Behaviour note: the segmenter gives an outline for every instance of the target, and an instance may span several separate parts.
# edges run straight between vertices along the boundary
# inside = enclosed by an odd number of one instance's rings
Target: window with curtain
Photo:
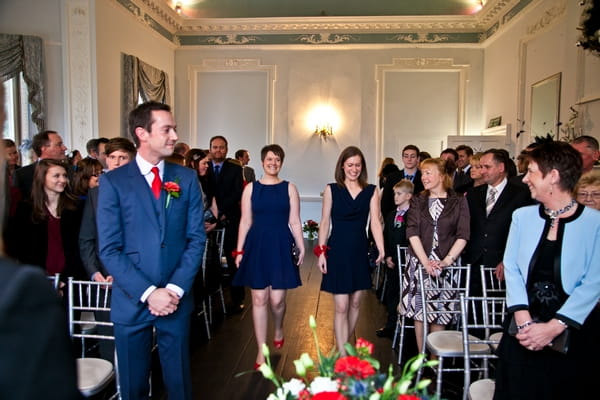
[[[43,43],[41,37],[7,34],[0,34],[0,79],[5,89],[5,109],[7,113],[7,121],[3,129],[3,137],[11,138],[19,143],[23,140],[31,137],[39,131],[45,129],[46,112],[43,55]]]
[[[128,137],[128,115],[130,111],[136,107],[139,103],[152,100],[167,104],[170,104],[168,77],[167,73],[156,68],[142,61],[138,58],[132,55],[123,54],[123,85],[122,108],[121,112],[122,116],[121,136]]]

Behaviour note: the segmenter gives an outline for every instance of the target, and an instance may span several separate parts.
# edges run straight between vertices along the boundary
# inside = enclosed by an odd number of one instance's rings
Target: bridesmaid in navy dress
[[[266,343],[269,305],[273,315],[275,329],[273,345],[278,349],[284,345],[283,320],[286,307],[285,303],[286,289],[298,288],[301,284],[298,266],[302,264],[305,250],[301,228],[299,195],[295,185],[281,179],[279,175],[285,155],[283,150],[279,145],[273,144],[264,147],[261,151],[261,157],[264,173],[261,179],[247,184],[242,195],[242,215],[239,230],[237,250],[233,252],[238,269],[232,284],[239,286],[250,286],[252,295],[254,328],[257,344],[256,370],[265,361],[261,346]],[[294,242],[298,248],[300,254],[296,266],[292,259],[291,250]]]
[[[326,186],[323,195],[323,207],[319,233],[319,245],[314,249],[318,259],[318,265],[323,275],[321,290],[333,293],[335,306],[334,328],[338,350],[345,355],[344,345],[354,330],[359,314],[360,301],[364,290],[371,288],[368,253],[367,223],[370,219],[370,228],[379,253],[376,264],[384,259],[384,245],[382,227],[380,219],[379,193],[375,186],[367,183],[367,172],[364,156],[358,147],[350,146],[343,150],[338,159],[335,172],[335,182]]]

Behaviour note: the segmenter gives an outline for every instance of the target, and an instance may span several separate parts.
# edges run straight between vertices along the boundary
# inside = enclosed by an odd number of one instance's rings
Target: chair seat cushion
[[[463,342],[462,333],[457,331],[438,331],[428,334],[427,339],[427,348],[435,355],[446,357],[462,357],[464,353],[463,348]],[[488,345],[484,343],[480,344],[471,344],[469,349],[472,354],[477,353],[483,353],[481,354],[489,353],[490,349]],[[478,340],[475,336],[469,335],[469,340]]]
[[[111,380],[114,375],[114,371],[112,363],[106,360],[98,358],[78,358],[77,361],[78,383],[78,387],[82,394],[87,397],[95,394],[102,390]]]
[[[468,399],[473,400],[492,400],[494,396],[495,386],[495,381],[491,379],[482,379],[472,383],[469,387]]]
[[[502,332],[497,332],[490,335],[489,340],[493,342],[490,345],[494,351],[498,348],[499,343],[502,337]]]

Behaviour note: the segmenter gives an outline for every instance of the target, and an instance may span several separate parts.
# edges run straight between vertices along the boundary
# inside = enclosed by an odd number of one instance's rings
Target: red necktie
[[[151,171],[154,175],[154,178],[152,182],[152,192],[157,200],[160,196],[161,184],[161,180],[159,174],[159,170],[156,166],[151,169]]]

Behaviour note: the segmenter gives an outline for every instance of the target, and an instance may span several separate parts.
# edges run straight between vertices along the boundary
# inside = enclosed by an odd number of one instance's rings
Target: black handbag
[[[295,243],[296,242],[292,242],[291,250],[291,254],[293,265],[298,266],[300,253],[300,249],[298,247]]]
[[[553,339],[551,343],[546,346],[550,349],[558,352],[564,354],[568,352],[570,341],[570,328],[567,327],[562,333]],[[518,333],[518,329],[514,315],[513,315],[510,322],[508,329],[508,335],[514,336]],[[541,322],[536,319],[533,319],[534,322]]]

